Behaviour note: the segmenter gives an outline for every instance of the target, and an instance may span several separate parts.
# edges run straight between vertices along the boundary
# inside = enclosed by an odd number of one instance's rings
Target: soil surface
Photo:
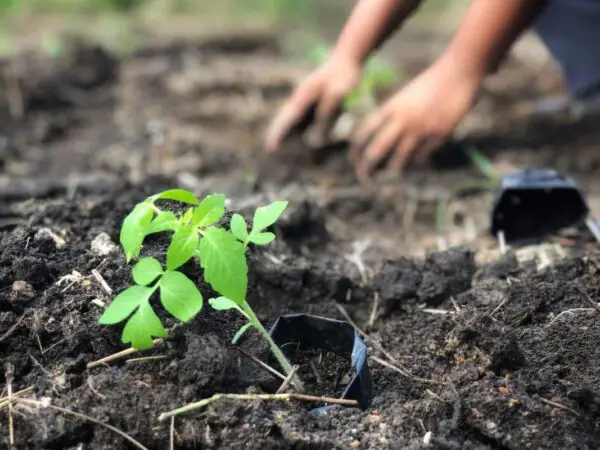
[[[488,237],[490,193],[449,194],[449,186],[477,175],[454,144],[425,170],[410,170],[401,180],[378,175],[370,185],[358,186],[346,161],[343,142],[312,151],[297,139],[279,156],[266,158],[259,143],[264,124],[307,68],[290,63],[280,51],[275,36],[222,36],[197,44],[174,43],[117,59],[98,47],[77,44],[68,55],[55,59],[29,53],[0,63],[4,96],[0,96],[0,393],[0,449],[10,449],[6,398],[9,383],[13,393],[30,388],[22,397],[77,412],[122,430],[149,449],[243,448],[248,449],[445,449],[600,448],[600,365],[599,259],[592,236],[577,228],[501,254],[494,239]],[[223,191],[231,200],[230,208],[250,217],[254,208],[275,199],[289,199],[290,205],[277,228],[278,240],[270,246],[250,251],[250,302],[267,328],[284,313],[308,313],[344,320],[344,311],[369,337],[369,365],[374,397],[370,409],[335,408],[320,416],[309,415],[311,405],[288,402],[222,400],[169,421],[158,422],[158,414],[217,393],[262,393],[275,391],[281,382],[234,348],[230,340],[244,321],[234,312],[215,312],[207,307],[191,322],[182,326],[160,313],[171,337],[154,348],[87,369],[88,364],[123,350],[120,327],[101,327],[96,323],[105,305],[131,282],[130,269],[117,245],[121,222],[136,202],[165,188],[188,188],[200,195]],[[469,118],[467,140],[489,155],[499,168],[534,164],[554,167],[575,177],[587,191],[592,211],[600,204],[598,137],[589,121],[541,120],[517,115],[515,101],[534,97],[545,89],[530,67],[510,60],[507,68],[489,81],[479,106]],[[14,449],[123,449],[136,447],[112,430],[68,413],[28,402],[13,405]],[[315,352],[298,359],[303,377],[322,377],[307,393],[339,396],[345,375],[340,362]],[[246,352],[264,359],[267,349],[256,333],[247,333],[239,343]],[[440,199],[448,200],[446,225],[438,237],[435,215]],[[199,280],[201,273],[192,267],[189,274]]]

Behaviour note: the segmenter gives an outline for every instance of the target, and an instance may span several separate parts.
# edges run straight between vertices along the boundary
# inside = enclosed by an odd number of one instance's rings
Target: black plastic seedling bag
[[[506,239],[511,241],[535,238],[543,236],[577,224],[587,216],[589,210],[583,195],[574,180],[551,169],[528,169],[502,177],[501,185],[492,210],[491,231],[495,236],[502,231]]]
[[[343,355],[351,355],[351,364],[354,372],[349,383],[343,393],[341,398],[356,400],[361,410],[369,407],[371,400],[371,384],[367,360],[367,348],[364,342],[353,326],[346,322],[332,319],[305,314],[291,314],[278,317],[269,333],[277,345],[284,350],[286,344],[295,343],[306,349],[313,348],[327,350]],[[317,414],[324,411],[324,407],[312,411]]]

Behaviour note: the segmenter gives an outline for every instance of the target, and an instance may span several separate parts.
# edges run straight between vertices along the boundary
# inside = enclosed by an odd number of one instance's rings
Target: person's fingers
[[[349,150],[348,154],[350,162],[354,165],[359,163],[361,154],[367,144],[374,134],[383,124],[387,116],[381,111],[379,111],[367,119],[367,121],[362,124],[354,134]]]
[[[408,160],[413,153],[419,149],[423,141],[419,138],[415,136],[406,136],[397,146],[394,153],[391,158],[387,167],[389,171],[398,174],[402,172]]]
[[[358,178],[363,180],[368,177],[375,168],[376,168],[395,145],[401,137],[403,130],[402,125],[395,121],[391,121],[380,130],[366,148],[356,170]]]
[[[434,138],[429,138],[422,142],[422,143],[415,155],[414,160],[415,165],[422,167],[428,164],[429,159],[433,153],[440,149],[445,141],[444,139],[438,137]]]
[[[326,136],[337,116],[340,110],[340,107],[345,97],[344,92],[330,92],[325,94],[316,107],[315,118],[315,133],[320,140],[324,140]]]
[[[278,150],[282,142],[293,130],[302,121],[313,111],[315,100],[315,93],[311,92],[310,85],[306,85],[300,87],[292,97],[281,109],[269,127],[266,134],[265,141],[265,146],[267,151],[272,153]]]

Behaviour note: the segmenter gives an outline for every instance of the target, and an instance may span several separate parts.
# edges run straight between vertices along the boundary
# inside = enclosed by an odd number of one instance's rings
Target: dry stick
[[[118,434],[130,442],[136,447],[142,450],[149,450],[148,448],[123,431],[113,426],[93,418],[84,414],[36,400],[25,399],[19,398],[20,399],[15,399],[17,403],[38,407],[43,409],[48,408],[91,422],[106,428]]]
[[[497,313],[507,302],[508,300],[508,294],[502,301],[502,302],[489,314],[492,318],[496,312]]]
[[[132,358],[125,361],[125,364],[130,364],[136,362],[143,362],[147,361],[160,360],[166,359],[169,357],[165,355],[154,355],[156,356],[151,356],[135,358]]]
[[[351,318],[345,309],[340,305],[336,303],[336,306],[347,322],[351,324],[361,335],[384,355],[388,359],[396,364],[399,364],[398,360],[394,357],[382,347],[380,343],[370,336],[355,323]]]
[[[538,397],[540,401],[547,404],[570,412],[576,415],[577,416],[581,416],[581,414],[574,410],[560,403],[549,400],[542,397]]]
[[[270,373],[284,381],[288,378],[287,377],[275,369],[265,363],[254,356],[248,353],[240,347],[236,345],[236,349],[245,356]]]
[[[563,311],[560,313],[549,322],[545,327],[546,328],[550,326],[554,323],[562,316],[568,314],[572,314],[576,312],[592,312],[596,310],[593,308],[574,308],[567,310]]]
[[[507,250],[506,243],[505,234],[503,230],[500,230],[497,235],[498,244],[501,254],[505,254]]]
[[[14,393],[12,393],[12,399],[14,400],[18,397],[22,396],[33,391],[33,386],[30,386],[30,387]],[[9,404],[9,402],[8,397],[3,397],[1,398],[0,399],[0,410],[2,409]]]
[[[368,322],[368,326],[370,327],[374,325],[375,321],[376,321],[379,303],[379,296],[378,292],[375,292],[374,297],[373,304],[369,318]]]
[[[445,383],[413,376],[410,372],[400,367],[400,363],[390,354],[375,340],[364,332],[351,318],[345,309],[340,304],[335,304],[340,312],[353,327],[368,341],[386,356],[389,360],[395,364],[395,366],[379,358],[371,356],[371,358],[375,361],[393,370],[394,370],[408,378],[417,381],[444,385]]]
[[[294,365],[291,370],[287,377],[280,386],[276,392],[276,394],[280,394],[284,392],[287,388],[291,382],[298,369],[298,365]]]
[[[174,425],[175,417],[171,417],[170,432],[170,450],[174,450],[175,447],[174,442]]]
[[[2,342],[10,336],[18,327],[26,315],[24,313],[17,321],[17,322],[8,329],[7,332],[0,336],[0,343]]]
[[[107,295],[111,296],[113,295],[113,291],[110,287],[97,269],[93,269],[91,272],[94,277],[101,286],[103,289],[107,294]]]
[[[8,416],[9,422],[9,443],[10,449],[14,449],[14,429],[13,408],[12,385],[14,374],[14,366],[10,363],[5,363],[5,375],[7,387]]]
[[[600,312],[600,305],[591,298],[591,297],[583,288],[579,287],[578,288],[579,291],[593,307]]]
[[[207,398],[161,414],[158,419],[160,421],[194,410],[206,407],[221,399],[226,399],[240,401],[269,400],[270,401],[287,401],[294,400],[321,403],[327,403],[348,406],[358,406],[358,402],[354,400],[308,395],[296,393],[270,394],[225,394],[219,393]]]
[[[87,364],[87,369],[91,369],[113,361],[119,359],[123,358],[132,354],[137,353],[135,352],[139,351],[133,348],[129,348],[124,350],[108,356],[96,361]],[[162,339],[156,339],[152,342],[155,345],[162,343]]]
[[[418,377],[411,374],[407,371],[401,368],[391,364],[384,360],[375,356],[371,356],[371,359],[380,364],[399,373],[407,378],[420,382],[441,385],[446,385],[447,383],[435,380]]]

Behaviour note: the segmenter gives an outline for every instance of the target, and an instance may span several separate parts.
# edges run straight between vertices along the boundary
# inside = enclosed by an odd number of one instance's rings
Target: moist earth
[[[0,346],[2,396],[7,396],[6,364],[13,366],[12,392],[33,388],[26,398],[49,398],[51,403],[119,428],[151,450],[170,448],[325,449],[446,449],[599,448],[600,390],[596,361],[600,362],[599,259],[588,237],[578,252],[541,267],[523,262],[513,250],[484,264],[478,257],[481,247],[465,244],[442,251],[430,250],[437,191],[473,173],[464,161],[412,173],[401,180],[378,180],[375,188],[355,184],[341,145],[327,147],[317,157],[297,141],[284,156],[264,159],[258,137],[264,123],[303,71],[285,62],[272,35],[223,36],[198,44],[177,43],[118,58],[95,46],[80,44],[60,59],[27,54],[1,62],[0,71],[17,70],[20,102],[5,94],[0,107]],[[100,327],[97,322],[105,304],[131,283],[130,269],[118,245],[120,223],[136,202],[161,190],[178,186],[203,194],[225,192],[231,200],[230,208],[250,219],[254,208],[276,198],[289,198],[290,206],[275,229],[280,239],[265,248],[252,248],[249,255],[250,283],[248,299],[267,328],[283,313],[307,313],[345,320],[344,311],[368,336],[373,401],[370,409],[335,408],[320,416],[309,415],[310,405],[293,402],[222,400],[164,422],[157,421],[159,414],[220,392],[257,394],[276,390],[280,382],[237,350],[230,341],[244,321],[234,312],[216,312],[207,307],[191,322],[181,325],[159,311],[170,337],[153,349],[87,369],[88,364],[125,349],[120,341],[121,327]],[[133,449],[132,444],[105,427],[54,409],[24,405],[13,410],[15,449]],[[301,376],[316,378],[309,362],[328,360],[319,381],[308,383],[309,394],[339,396],[345,360],[312,351],[298,358]],[[504,140],[508,157],[522,158],[526,147],[540,162],[560,161],[561,142],[532,149],[530,141],[543,140],[544,127],[530,129],[528,144],[518,143],[517,131]],[[238,343],[244,351],[263,359],[268,349],[255,333],[248,333]],[[0,448],[9,449],[8,413],[0,409]],[[468,215],[483,208],[485,193],[463,200]],[[207,299],[211,295],[196,267],[186,269],[199,283]],[[499,139],[487,137],[482,148],[497,152]],[[417,197],[419,212],[407,216],[408,203]],[[157,239],[144,248],[153,253],[165,243]],[[578,158],[592,144],[580,138]],[[91,274],[99,272],[111,293]],[[588,164],[580,178],[590,184]],[[566,248],[575,240],[564,236],[559,238]],[[409,241],[424,252],[418,257]]]

